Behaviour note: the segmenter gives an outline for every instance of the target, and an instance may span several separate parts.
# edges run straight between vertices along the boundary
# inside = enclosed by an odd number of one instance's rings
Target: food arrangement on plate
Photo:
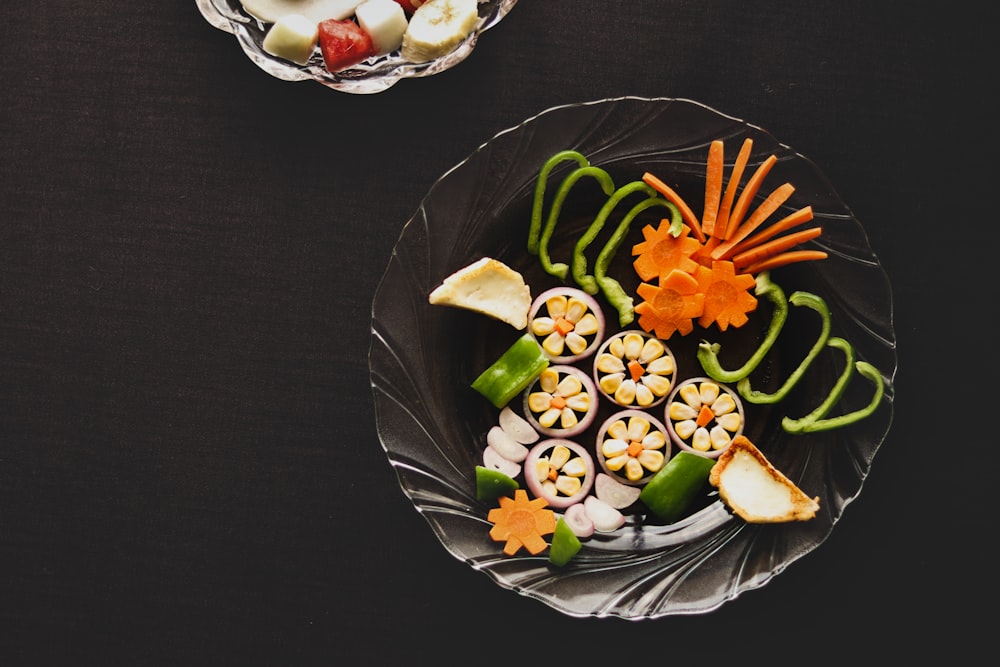
[[[709,142],[702,215],[658,176],[649,172],[617,188],[611,175],[575,150],[560,151],[540,166],[526,248],[550,276],[576,284],[549,288],[529,302],[530,288],[517,272],[495,258],[482,258],[446,277],[428,296],[429,303],[473,310],[527,332],[469,384],[504,415],[503,424],[484,434],[483,458],[475,470],[478,500],[498,502],[488,515],[491,538],[504,543],[505,555],[548,553],[550,563],[564,567],[594,533],[621,530],[630,512],[639,526],[646,521],[675,522],[687,516],[698,495],[711,485],[732,512],[751,524],[812,520],[819,509],[819,497],[810,497],[775,466],[744,434],[743,402],[776,404],[796,389],[816,357],[829,346],[842,351],[845,368],[825,399],[804,417],[783,417],[782,426],[790,435],[842,428],[870,416],[881,404],[885,384],[881,372],[868,362],[856,360],[851,342],[831,335],[830,312],[821,296],[800,290],[789,297],[770,275],[793,263],[826,260],[828,252],[799,246],[822,236],[821,226],[798,229],[814,219],[808,204],[778,218],[776,214],[796,190],[786,181],[757,200],[778,157],[770,154],[743,180],[754,141],[747,136],[727,172],[723,139]],[[772,305],[765,340],[737,370],[724,370],[718,359],[720,344],[703,340],[696,355],[705,376],[676,381],[676,359],[668,347],[671,337],[691,334],[697,326],[705,336],[746,325],[759,306],[753,293],[767,296]],[[821,332],[806,356],[774,393],[751,388],[751,376],[780,336],[790,305],[814,310],[822,320]],[[552,262],[547,248],[557,229],[561,207],[582,179],[595,179],[609,198],[575,242],[569,262]],[[640,303],[607,271],[611,259],[621,248],[640,212],[656,208],[666,216],[642,227],[642,240],[631,247]],[[874,384],[869,405],[830,416],[855,374]],[[638,198],[605,241],[592,265],[586,252],[616,209],[635,194]],[[601,425],[596,440],[580,438],[594,422],[602,397],[619,409]],[[553,197],[545,199],[549,175],[562,162],[574,163]],[[614,311],[614,324],[625,329],[604,340],[606,318],[595,296],[600,294]],[[520,415],[510,407],[519,394],[523,397]]]
[[[449,69],[469,55],[480,34],[500,21],[513,6],[517,0],[197,0],[203,15],[216,27],[236,34],[244,50],[254,62],[273,75],[288,80],[313,79],[330,87],[347,92],[372,93],[386,89],[402,78],[424,76]]]
[[[891,422],[895,356],[888,282],[859,224],[816,166],[757,127],[688,100],[625,98],[551,108],[494,137],[436,183],[400,236],[373,305],[371,367],[379,436],[403,489],[449,551],[501,585],[573,615],[643,618],[707,611],[765,582],[823,541],[857,493]]]

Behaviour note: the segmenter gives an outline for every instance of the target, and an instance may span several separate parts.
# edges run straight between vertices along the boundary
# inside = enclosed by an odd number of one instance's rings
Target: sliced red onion
[[[654,335],[639,329],[621,331],[603,342],[596,354],[593,365],[593,378],[601,394],[614,403],[620,406],[647,409],[662,403],[668,396],[670,386],[673,382],[677,372],[676,359],[672,351],[665,343]],[[663,363],[658,360],[668,362],[673,368],[672,372],[664,374],[646,372],[643,378],[638,381],[633,381],[627,368],[628,359],[611,354],[608,350],[615,342],[636,334],[644,340],[644,347],[654,341],[663,347],[664,353],[658,357],[640,361],[645,369],[652,363]],[[615,392],[610,393],[605,390],[601,380],[613,374],[599,368],[604,353],[620,360],[625,367],[621,371],[624,377],[622,384],[632,386],[634,390],[631,397],[624,399]],[[665,387],[659,395],[648,384],[653,381],[657,381]],[[638,392],[645,392],[649,400],[645,402],[639,400]]]
[[[595,526],[592,520],[587,514],[584,503],[577,503],[568,507],[565,511],[564,518],[571,531],[579,538],[588,538],[592,536],[595,530]]]
[[[500,472],[512,478],[516,478],[520,474],[522,466],[518,463],[510,460],[504,457],[491,446],[487,446],[483,452],[483,461],[484,467]]]
[[[487,443],[502,456],[511,461],[518,463],[522,462],[528,455],[528,448],[524,445],[517,442],[512,438],[499,426],[493,426],[487,434]]]
[[[738,393],[727,385],[707,377],[694,377],[677,384],[671,393],[664,407],[664,418],[670,438],[680,449],[713,459],[719,457],[728,447],[704,451],[693,448],[690,444],[690,438],[686,439],[680,436],[675,429],[675,422],[670,416],[670,405],[677,401],[684,402],[679,396],[682,389],[688,385],[708,382],[718,385],[721,393],[725,392],[734,400],[740,419],[740,425],[736,432],[729,433],[731,439],[743,432],[745,424],[745,415],[743,403]]]
[[[618,510],[625,509],[637,501],[641,492],[641,488],[623,483],[608,474],[601,472],[596,475],[594,488],[596,497]]]
[[[540,436],[534,429],[528,421],[519,415],[508,405],[503,408],[499,415],[499,425],[507,435],[517,442],[525,445],[532,444],[538,441]]]
[[[541,441],[532,448],[523,463],[523,471],[526,485],[532,494],[536,497],[545,499],[551,507],[559,509],[566,508],[583,500],[589,493],[593,485],[595,474],[595,469],[592,457],[586,449],[577,443],[566,439],[555,438]],[[543,486],[543,480],[538,477],[538,467],[539,459],[543,457],[547,458],[551,451],[558,445],[562,445],[566,447],[577,457],[581,459],[585,467],[585,471],[579,490],[571,495],[563,495],[557,492],[553,494]]]
[[[621,527],[625,522],[625,517],[620,511],[604,501],[595,496],[588,496],[584,502],[585,511],[594,524],[595,530],[599,532],[611,532]]]
[[[554,365],[542,372],[554,371],[560,374],[560,378],[566,375],[572,375],[581,381],[582,391],[587,393],[591,399],[588,411],[582,415],[578,415],[578,423],[568,428],[562,428],[558,420],[550,427],[543,426],[529,406],[529,395],[539,390],[539,380],[537,379],[523,392],[523,411],[530,425],[539,432],[548,436],[558,438],[566,438],[574,436],[586,430],[594,421],[598,412],[600,399],[597,389],[590,377],[587,373],[573,366],[563,365]]]
[[[599,303],[592,296],[581,290],[566,286],[559,286],[545,291],[536,297],[529,310],[528,319],[528,328],[536,338],[541,346],[546,336],[535,334],[532,328],[532,322],[544,308],[547,314],[546,302],[549,298],[560,295],[579,299],[586,304],[597,320],[598,329],[585,349],[579,353],[573,353],[567,350],[568,353],[556,356],[549,355],[552,361],[556,363],[572,363],[592,355],[602,341],[606,327],[606,321]]]
[[[628,421],[629,417],[637,416],[650,422],[650,431],[657,430],[664,434],[665,441],[663,450],[664,460],[669,460],[671,453],[671,438],[665,425],[659,420],[643,410],[633,409],[626,409],[613,414],[603,422],[598,432],[595,449],[598,462],[604,472],[615,480],[626,485],[643,486],[659,471],[647,472],[641,479],[634,481],[628,479],[624,474],[612,470],[607,467],[606,458],[603,451],[603,445],[608,431],[612,424],[619,420]]]

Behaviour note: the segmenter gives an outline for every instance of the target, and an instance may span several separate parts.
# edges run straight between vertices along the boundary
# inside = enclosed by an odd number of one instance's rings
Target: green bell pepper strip
[[[553,264],[549,258],[548,245],[554,232],[555,226],[563,204],[573,186],[581,179],[586,176],[594,177],[599,183],[606,195],[610,196],[614,193],[615,187],[611,176],[605,171],[598,167],[589,166],[578,168],[569,174],[564,180],[560,186],[551,205],[547,219],[539,240],[538,255],[544,270],[548,273],[561,279],[565,279],[570,267],[564,263]]]
[[[784,291],[770,279],[769,272],[762,272],[756,276],[755,294],[759,297],[766,297],[773,305],[772,318],[763,340],[759,347],[741,367],[733,370],[727,370],[722,367],[717,355],[721,348],[720,344],[702,340],[697,351],[697,357],[706,375],[719,382],[734,383],[745,378],[760,364],[776,341],[786,321],[788,312],[788,303]]]
[[[822,327],[820,335],[815,343],[797,367],[776,392],[770,394],[751,389],[750,378],[746,376],[737,383],[737,391],[744,400],[754,404],[774,404],[784,399],[805,373],[808,367],[826,345],[830,335],[831,319],[829,308],[824,300],[817,295],[802,291],[791,294],[788,301],[793,305],[807,307],[817,312],[822,320]]]
[[[586,157],[577,151],[565,150],[557,153],[550,157],[543,165],[539,173],[535,189],[527,246],[528,252],[534,255],[538,254],[540,237],[542,226],[544,196],[550,172],[559,164],[566,161],[576,161],[580,168],[589,166],[589,162]]]
[[[639,498],[655,516],[669,524],[681,518],[697,496],[708,484],[709,474],[716,461],[687,451],[679,451],[650,480],[642,489]]]
[[[476,478],[476,496],[478,501],[493,501],[502,496],[513,496],[514,491],[521,487],[518,482],[504,473],[478,464],[475,468]]]
[[[793,434],[803,433],[805,428],[814,422],[823,419],[839,401],[846,390],[853,375],[856,355],[853,347],[845,339],[838,337],[830,337],[826,346],[839,349],[844,352],[846,363],[843,371],[828,395],[821,404],[808,414],[798,419],[793,419],[787,416],[782,419],[782,428],[787,432]]]
[[[607,270],[615,254],[624,240],[634,219],[643,211],[654,206],[662,206],[668,208],[671,212],[672,217],[680,218],[680,213],[674,204],[660,197],[651,197],[636,204],[622,219],[595,260],[594,276],[602,292],[609,303],[618,312],[619,326],[626,326],[632,323],[634,319],[634,303],[632,297],[625,292],[619,281],[606,275]]]
[[[879,370],[868,362],[858,361],[853,364],[858,373],[876,385],[872,400],[867,406],[852,412],[826,419],[817,419],[806,424],[801,427],[801,433],[811,433],[830,430],[849,425],[868,417],[876,411],[884,395],[884,380]]]
[[[549,364],[549,359],[535,338],[529,333],[525,333],[513,343],[503,355],[475,379],[471,386],[490,401],[496,407],[502,409],[512,399],[530,385]]]
[[[568,524],[562,516],[557,521],[555,530],[551,541],[549,558],[549,562],[556,566],[561,567],[567,564],[582,548],[582,544],[580,540],[572,531]]]
[[[642,181],[635,181],[618,188],[608,199],[584,234],[580,236],[574,248],[571,264],[571,272],[574,280],[587,294],[596,295],[600,289],[594,275],[587,275],[587,258],[585,252],[601,231],[610,215],[620,202],[633,193],[640,192],[645,194],[650,198],[658,196],[657,192]]]

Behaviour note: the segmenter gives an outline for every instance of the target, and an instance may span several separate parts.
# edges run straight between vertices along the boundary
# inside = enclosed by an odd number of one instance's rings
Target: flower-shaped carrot
[[[547,509],[547,501],[543,498],[530,499],[524,489],[517,489],[512,499],[506,496],[499,498],[499,507],[490,510],[487,519],[494,524],[489,536],[496,542],[506,541],[503,552],[508,555],[514,555],[522,547],[535,556],[548,546],[543,536],[554,532],[556,524],[555,514],[551,509]]]
[[[699,242],[690,236],[690,227],[684,226],[678,236],[673,236],[670,232],[671,221],[664,218],[656,229],[649,225],[642,229],[644,241],[633,246],[632,253],[636,258],[632,264],[640,278],[645,281],[652,281],[668,274],[671,270],[678,269],[690,274],[695,272],[697,264],[692,258],[701,248]]]
[[[694,276],[676,268],[660,280],[658,285],[647,283],[640,284],[637,290],[639,295],[645,300],[635,307],[635,311],[639,316],[639,324],[645,331],[653,331],[662,340],[668,339],[675,331],[684,336],[693,330],[693,320],[701,316],[704,310],[705,294],[699,291],[699,282]],[[695,269],[699,275],[710,270],[700,266]]]
[[[721,331],[725,331],[731,323],[734,327],[740,327],[748,321],[747,313],[753,311],[757,305],[757,299],[749,293],[749,289],[755,286],[755,278],[749,274],[736,274],[733,263],[729,261],[717,261],[712,264],[711,271],[699,273],[699,291],[704,294],[704,307],[698,323],[704,328],[715,322]]]

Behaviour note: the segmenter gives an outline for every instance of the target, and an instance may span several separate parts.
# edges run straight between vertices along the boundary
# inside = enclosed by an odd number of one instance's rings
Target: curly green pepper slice
[[[770,279],[769,272],[762,272],[756,276],[755,295],[766,298],[773,304],[772,318],[763,340],[759,347],[741,367],[733,370],[727,370],[722,367],[718,357],[720,344],[701,341],[697,353],[697,358],[706,374],[717,382],[734,383],[744,379],[759,365],[777,340],[787,318],[788,304],[784,291]]]
[[[538,255],[543,268],[548,273],[561,279],[565,279],[569,270],[569,265],[564,263],[552,263],[549,257],[548,246],[554,231],[561,209],[573,186],[583,178],[589,176],[595,178],[601,186],[604,192],[609,196],[616,190],[611,176],[605,171],[598,167],[588,166],[578,168],[569,174],[561,184],[551,205],[547,219],[539,240]]]
[[[845,354],[845,364],[844,369],[831,391],[821,404],[808,414],[798,419],[793,419],[786,416],[782,421],[782,427],[786,432],[794,434],[803,433],[813,423],[824,418],[839,401],[845,392],[854,372],[855,362],[855,352],[853,346],[841,337],[831,337],[827,342],[827,346],[839,349]]]
[[[595,260],[594,277],[602,292],[609,303],[619,313],[619,326],[628,326],[634,319],[634,305],[632,297],[625,292],[618,280],[607,276],[607,271],[612,259],[624,240],[633,221],[641,212],[654,206],[662,206],[668,208],[671,212],[672,217],[680,218],[680,213],[676,206],[665,199],[657,197],[651,197],[636,204],[622,219]]]
[[[800,291],[792,294],[788,299],[791,304],[797,306],[805,306],[817,312],[822,320],[822,329],[817,340],[798,366],[776,392],[770,394],[751,389],[750,378],[746,376],[737,383],[737,391],[746,401],[756,404],[774,404],[784,399],[805,373],[808,367],[826,345],[830,335],[831,323],[831,316],[829,308],[824,300],[817,295]]]
[[[539,173],[535,189],[527,246],[528,252],[537,256],[539,249],[539,242],[542,229],[543,207],[544,197],[550,172],[560,163],[568,161],[575,161],[579,167],[589,166],[589,162],[585,156],[575,150],[565,150],[557,153],[550,157],[543,165]]]
[[[801,426],[799,433],[811,433],[830,430],[849,425],[866,418],[874,413],[878,407],[884,395],[884,380],[879,370],[870,363],[862,361],[856,361],[853,368],[861,375],[870,381],[876,386],[872,399],[868,405],[855,411],[827,419],[817,419]]]
[[[634,181],[619,188],[613,193],[602,207],[586,231],[580,237],[575,245],[571,263],[571,270],[574,281],[587,293],[593,295],[597,294],[601,290],[594,276],[587,273],[588,263],[585,252],[601,231],[610,215],[620,202],[630,195],[637,192],[645,194],[650,198],[658,196],[657,192],[642,181]]]

